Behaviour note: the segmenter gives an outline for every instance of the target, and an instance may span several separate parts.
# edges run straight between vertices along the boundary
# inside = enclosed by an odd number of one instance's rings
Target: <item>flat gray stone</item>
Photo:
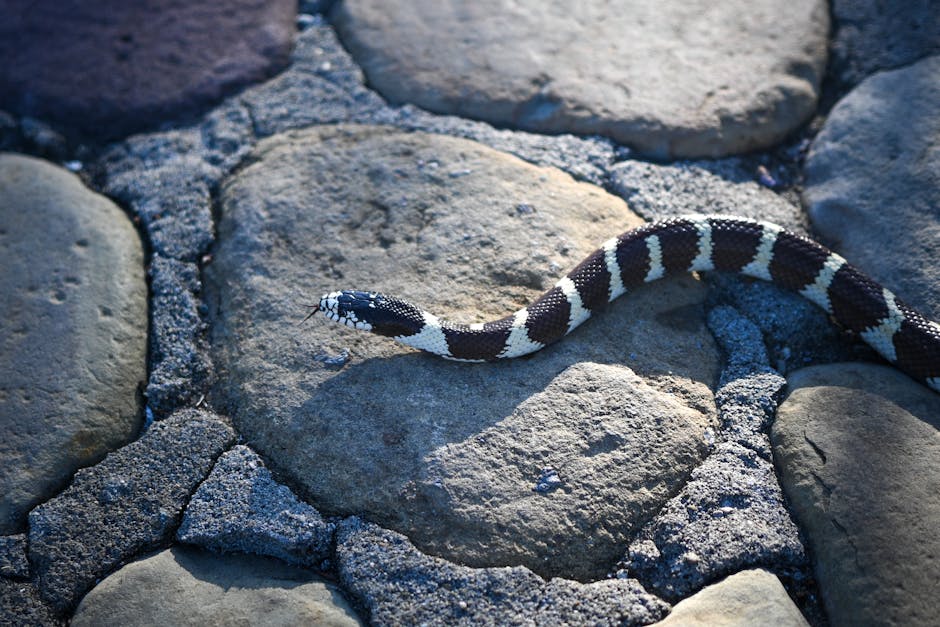
[[[42,598],[60,612],[68,611],[95,582],[121,564],[168,541],[179,524],[183,509],[190,496],[209,473],[216,457],[233,443],[235,434],[226,421],[211,413],[197,410],[181,410],[165,420],[154,423],[140,439],[111,454],[95,466],[78,471],[69,487],[59,495],[36,508],[29,515],[29,556]]]
[[[940,576],[940,539],[935,532],[940,510],[940,396],[892,368],[862,364],[840,364],[807,368],[790,376],[790,394],[781,406],[772,433],[775,459],[781,474],[781,480],[795,516],[808,537],[822,599],[832,624],[884,624],[931,625],[940,615],[940,597],[935,593]]]
[[[876,74],[857,86],[832,111],[807,157],[805,199],[813,226],[839,253],[932,320],[940,320],[940,181],[937,176],[940,165],[940,56],[933,56],[898,70]]]
[[[534,433],[524,448],[512,453],[476,443],[485,432],[505,438],[519,428],[513,415],[525,400],[546,389],[564,369],[579,363],[626,364],[645,380],[636,397],[624,386],[622,407],[633,407],[643,398],[673,408],[676,430],[657,432],[657,447],[679,438],[666,482],[681,480],[701,458],[700,444],[714,407],[708,385],[717,379],[717,354],[704,323],[701,286],[690,278],[668,281],[626,297],[561,343],[529,359],[497,364],[455,364],[415,352],[388,340],[335,325],[319,316],[300,326],[307,304],[338,288],[376,289],[407,297],[437,313],[473,322],[499,318],[526,304],[607,238],[639,223],[622,201],[553,169],[536,167],[466,140],[374,127],[326,127],[277,136],[263,143],[254,162],[222,187],[218,251],[206,270],[215,360],[219,373],[218,403],[230,409],[241,434],[274,468],[292,478],[323,514],[364,514],[425,544],[445,534],[456,540],[453,524],[482,505],[482,485],[497,478],[494,469],[451,504],[455,510],[431,517],[432,503],[445,503],[438,491],[429,503],[423,495],[434,481],[432,464],[451,445],[474,464],[499,459],[491,468],[515,467],[499,485],[511,491],[489,495],[506,502],[523,493],[535,509],[521,522],[511,506],[493,514],[489,526],[524,532],[539,549],[524,561],[540,572],[555,574],[572,559],[553,563],[554,546],[569,541],[568,534],[577,529],[587,551],[593,530],[607,529],[609,490],[583,490],[587,502],[561,496],[588,475],[581,471],[567,478],[569,488],[540,499],[532,490],[549,461],[543,454],[558,436],[584,440],[585,448],[571,459],[586,469],[625,456],[628,441],[651,436],[650,427],[626,434],[592,419],[590,406],[574,407],[564,430]],[[640,451],[606,476],[611,485],[633,485],[633,469],[648,468]],[[610,555],[606,539],[578,566],[577,577],[612,566],[591,559]],[[453,543],[440,553],[482,562],[487,552]],[[573,521],[547,535],[540,517],[555,502],[552,519],[562,521],[567,507]],[[598,379],[606,389],[619,379],[632,385],[637,379],[625,371]],[[502,551],[489,557],[489,565],[520,562]],[[655,480],[656,492],[664,497],[678,489]],[[657,508],[651,501],[633,511],[641,517]]]
[[[832,71],[843,83],[856,84],[874,72],[892,69],[915,62],[925,56],[940,53],[940,14],[935,0],[906,0],[902,2],[884,2],[880,0],[833,0],[831,4],[834,23],[834,34],[831,48],[833,55]]]
[[[648,593],[634,580],[605,580],[584,584],[564,579],[543,580],[525,567],[471,568],[422,554],[403,536],[351,517],[340,524],[337,535],[337,563],[341,582],[367,610],[372,624],[473,625],[643,625],[657,620],[669,610],[668,604]]]
[[[777,627],[804,627],[809,625],[787,594],[782,584],[774,575],[763,570],[756,569],[741,572],[705,588],[691,597],[676,604],[666,619],[654,624],[658,627],[692,627],[696,626],[709,627],[720,625],[724,627],[762,625],[773,625]]]
[[[408,493],[409,509],[415,513],[409,536],[422,550],[448,556],[465,565],[520,564],[540,573],[588,581],[606,575],[642,522],[649,519],[686,479],[707,453],[706,432],[713,426],[705,415],[686,407],[670,395],[657,391],[628,369],[620,366],[578,363],[563,371],[541,392],[522,402],[508,417],[462,441],[445,444],[425,457],[426,467]],[[725,551],[741,548],[728,542]],[[539,484],[550,476],[551,484]]]
[[[0,154],[0,294],[5,305],[0,327],[0,460],[0,533],[23,531],[28,510],[64,487],[75,470],[98,461],[105,453],[129,441],[141,426],[142,410],[137,388],[146,378],[147,291],[140,238],[125,213],[109,200],[88,190],[75,175],[43,161],[13,154]]]
[[[259,456],[248,447],[239,445],[221,456],[209,476],[190,499],[177,535],[179,541],[198,545],[220,552],[240,552],[271,556],[302,566],[317,567],[328,558],[332,549],[334,525],[326,522],[314,508],[298,500],[289,488],[275,481]]]
[[[433,2],[360,1],[336,3],[330,15],[344,42],[364,70],[371,84],[393,103],[411,102],[427,110],[485,120],[495,124],[548,133],[600,134],[657,157],[716,156],[768,147],[779,141],[812,115],[826,59],[828,9],[820,0],[798,0],[785,5],[771,1],[710,3],[706,2],[633,3],[615,8],[603,1],[548,6],[535,0],[512,2],[497,0],[461,5]]]
[[[269,76],[286,64],[294,35],[297,4],[294,0],[276,0],[261,3],[250,0],[234,0],[224,5],[201,5],[164,0],[145,4],[113,2],[99,3],[66,0],[38,9],[28,0],[12,0],[4,3],[4,19],[0,27],[0,55],[5,61],[0,69],[0,106],[22,114],[48,119],[94,137],[109,139],[191,113],[242,86]]]
[[[119,625],[126,626],[174,625],[200,627],[261,624],[278,626],[311,625],[336,627],[362,624],[336,587],[306,570],[288,565],[273,559],[239,555],[219,556],[191,548],[175,547],[129,564],[107,577],[85,596],[71,620],[73,626]]]

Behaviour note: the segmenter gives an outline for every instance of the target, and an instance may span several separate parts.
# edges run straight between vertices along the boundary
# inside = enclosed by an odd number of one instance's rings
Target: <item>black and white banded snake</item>
[[[824,246],[771,223],[724,215],[690,215],[651,223],[610,239],[529,306],[492,323],[464,325],[447,322],[402,299],[373,292],[346,290],[323,295],[315,310],[347,326],[391,337],[402,343],[452,360],[489,361],[526,355],[564,337],[602,307],[630,289],[672,274],[714,270],[734,272],[766,281],[798,293],[826,311],[836,323],[855,334],[902,371],[940,393],[940,326],[899,301],[896,296]]]

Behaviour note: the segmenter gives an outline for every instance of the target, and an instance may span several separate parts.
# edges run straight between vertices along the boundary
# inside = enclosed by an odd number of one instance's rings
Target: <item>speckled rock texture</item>
[[[14,154],[0,154],[0,292],[3,296],[4,315],[0,316],[0,509],[0,534],[23,531],[28,511],[64,487],[74,470],[99,461],[105,453],[132,439],[142,425],[142,408],[137,390],[146,377],[147,288],[143,273],[143,252],[140,240],[127,216],[109,200],[88,190],[75,175],[43,161]]]
[[[250,625],[271,625],[276,626],[313,625],[329,627],[354,626],[362,624],[337,588],[309,571],[271,559],[245,556],[218,556],[196,549],[179,547],[160,552],[125,566],[105,579],[82,600],[71,622],[74,627],[105,625],[139,626],[160,625],[201,626]]]
[[[649,594],[635,580],[606,580],[583,584],[563,579],[543,580],[524,567],[473,569],[422,554],[403,536],[355,518],[348,518],[338,527],[337,558],[341,582],[367,610],[371,624],[425,624],[429,625],[472,624],[476,625],[543,624],[640,625],[655,621],[669,610],[668,604]]]
[[[712,409],[707,385],[717,377],[716,360],[698,303],[702,293],[694,280],[675,283],[647,299],[640,295],[544,354],[527,361],[469,366],[436,360],[318,318],[298,326],[310,297],[343,286],[403,294],[443,316],[499,318],[528,302],[612,233],[635,220],[620,200],[553,169],[535,167],[471,142],[376,127],[337,127],[293,133],[264,142],[254,162],[223,188],[220,246],[207,270],[219,382],[217,401],[228,408],[250,444],[307,491],[324,513],[363,513],[404,533],[425,549],[478,566],[523,563],[539,573],[580,578],[603,575],[619,554],[615,545],[674,491],[704,453],[703,437]],[[542,497],[531,491],[544,467],[553,466],[569,468],[564,489]],[[646,385],[623,367],[580,368],[557,380],[559,371],[586,362],[624,364],[654,380]],[[576,394],[584,385],[607,391],[590,402]],[[503,440],[519,444],[515,457],[506,460]],[[613,344],[599,340],[613,332],[623,339]],[[669,409],[646,415],[654,405]],[[503,541],[480,543],[494,534]]]
[[[101,463],[78,472],[67,490],[34,509],[29,516],[29,556],[42,598],[60,612],[71,609],[99,578],[143,551],[154,549],[171,538],[186,504],[197,485],[206,478],[217,456],[232,444],[235,436],[227,421],[211,413],[197,410],[182,410],[166,420],[154,424],[139,440],[111,454]]]
[[[275,481],[259,456],[246,446],[238,445],[220,457],[209,476],[190,499],[177,535],[178,541],[198,545],[219,552],[240,552],[271,556],[301,566],[318,567],[331,555],[334,525],[326,522],[314,508],[298,500],[289,488]]]
[[[940,539],[935,532],[940,508],[940,396],[890,367],[860,364],[841,364],[806,368],[790,377],[790,394],[780,407],[772,432],[775,460],[781,472],[783,486],[799,523],[806,532],[816,564],[816,572],[824,605],[833,624],[882,624],[931,625],[940,613],[940,601],[934,592],[940,577]]]
[[[0,536],[0,576],[16,579],[26,579],[29,575],[29,566],[26,553],[26,534],[13,534],[15,535]]]
[[[111,139],[196,111],[237,87],[264,78],[285,65],[290,51],[296,4],[293,0],[230,0],[207,4],[168,0],[141,4],[110,0],[104,2],[7,0],[3,5],[4,18],[0,27],[0,57],[6,61],[0,67],[0,106],[23,115],[46,118],[90,136]]]
[[[0,576],[0,624],[14,626],[24,625],[57,627],[66,624],[57,617],[53,610],[44,603],[34,585],[28,582],[11,580]]]
[[[626,564],[627,573],[641,581],[652,592],[672,602],[685,598],[708,582],[747,567],[762,565],[778,570],[785,575],[791,575],[805,564],[806,559],[796,526],[786,509],[782,493],[774,475],[772,464],[741,444],[723,443],[698,467],[682,490],[631,543]]]
[[[940,283],[940,107],[940,56],[933,56],[898,70],[876,74],[863,82],[833,109],[807,158],[805,199],[813,226],[844,256],[889,288],[903,300],[933,320],[940,319],[940,290],[924,288]]]
[[[356,0],[335,4],[331,17],[344,41],[377,90],[394,103],[409,102],[435,112],[461,115],[528,130],[603,135],[659,158],[717,156],[766,147],[781,139],[812,115],[826,58],[827,6],[818,0],[799,0],[785,5],[774,2],[630,2],[613,6],[603,1],[548,5],[534,0],[519,2],[493,0],[471,3]]]
[[[760,164],[754,165],[740,158],[732,157],[720,160],[683,161],[675,164],[659,164],[633,160],[618,162],[611,167],[610,182],[614,191],[626,200],[631,209],[649,221],[693,213],[726,214],[773,222],[796,232],[805,232],[805,219],[798,204],[776,193],[758,181]]]

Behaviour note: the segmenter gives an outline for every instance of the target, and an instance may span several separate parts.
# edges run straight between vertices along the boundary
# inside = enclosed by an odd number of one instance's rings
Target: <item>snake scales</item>
[[[820,244],[773,224],[738,217],[691,215],[652,223],[612,238],[527,307],[492,323],[464,325],[448,322],[401,299],[373,292],[346,290],[324,294],[316,308],[330,319],[352,327],[391,337],[404,344],[454,360],[487,361],[515,357],[534,352],[562,338],[606,304],[632,288],[672,274],[714,270],[736,272],[795,291],[825,310],[838,324],[861,338],[890,363],[940,393],[940,326],[898,300],[894,294]]]

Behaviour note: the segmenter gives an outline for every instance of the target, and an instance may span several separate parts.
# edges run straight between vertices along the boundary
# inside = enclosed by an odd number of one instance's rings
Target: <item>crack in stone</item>
[[[807,436],[805,430],[803,433],[804,440],[810,445],[813,450],[821,460],[823,464],[827,464],[827,457],[825,453],[822,448],[817,445],[814,441]]]

